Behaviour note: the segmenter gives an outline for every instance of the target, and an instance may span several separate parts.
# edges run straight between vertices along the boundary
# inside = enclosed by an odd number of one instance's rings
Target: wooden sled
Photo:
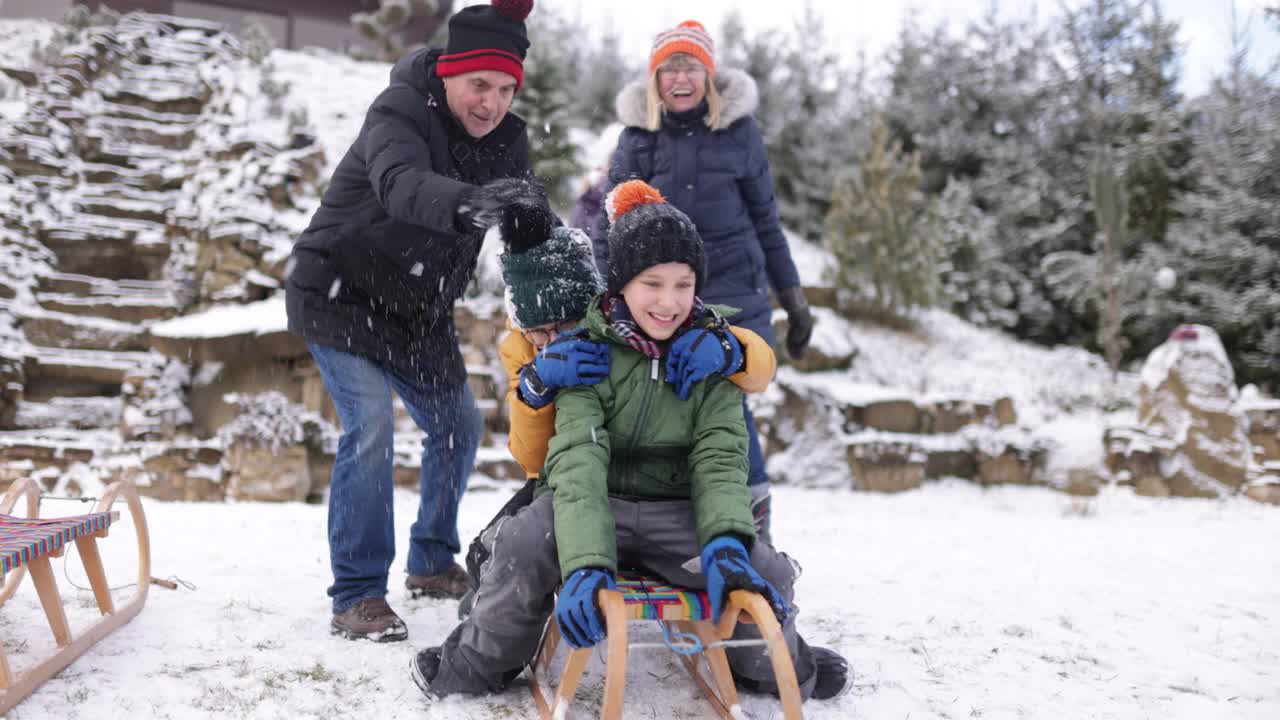
[[[738,622],[754,622],[760,631],[761,643],[767,645],[781,699],[783,719],[798,720],[802,717],[800,693],[792,661],[781,628],[770,605],[761,595],[740,590],[731,592],[719,623],[712,624],[706,592],[671,587],[646,576],[624,573],[619,578],[617,591],[603,589],[598,596],[607,623],[605,688],[600,717],[604,720],[621,720],[628,651],[627,623],[633,620],[670,622],[679,630],[696,636],[703,646],[702,654],[678,656],[719,717],[729,720],[742,717],[737,692],[721,641],[729,641]],[[570,649],[553,695],[547,682],[561,637],[554,617],[550,619],[531,668],[531,689],[542,720],[565,718],[593,649]],[[705,658],[710,678],[700,661]]]
[[[0,605],[13,595],[26,574],[30,575],[56,643],[56,653],[16,675],[0,646],[0,715],[7,713],[43,683],[65,668],[97,642],[136,616],[146,601],[150,577],[150,544],[145,517],[136,488],[131,482],[121,481],[108,486],[92,514],[59,518],[38,519],[40,488],[28,478],[14,482],[0,500],[0,576],[5,580],[0,595]],[[112,600],[97,543],[107,536],[110,523],[120,515],[110,509],[119,496],[126,502],[135,528],[138,551],[138,577],[133,596],[124,606],[117,608]],[[103,618],[73,636],[56,584],[51,559],[60,556],[69,542],[74,542]],[[27,497],[27,517],[16,517],[9,514],[22,496]]]

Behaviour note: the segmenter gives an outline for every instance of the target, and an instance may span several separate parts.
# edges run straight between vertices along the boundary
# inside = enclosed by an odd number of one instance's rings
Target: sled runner
[[[19,479],[0,498],[0,576],[4,583],[0,593],[0,605],[16,592],[25,575],[29,573],[53,634],[57,649],[52,655],[16,675],[0,647],[0,715],[8,712],[44,682],[66,667],[101,639],[129,621],[142,609],[148,592],[150,577],[150,548],[145,516],[135,487],[131,482],[121,481],[108,486],[92,514],[57,518],[39,519],[39,487],[29,479]],[[120,496],[127,505],[135,528],[138,553],[138,577],[133,596],[123,607],[116,607],[111,596],[97,542],[108,535],[109,525],[120,516],[110,508]],[[56,584],[51,559],[59,556],[72,541],[75,545],[103,618],[73,636]],[[27,518],[9,515],[22,496],[26,496]]]
[[[604,720],[621,719],[628,653],[631,648],[673,647],[672,643],[628,644],[627,627],[629,621],[658,621],[696,638],[702,652],[685,654],[681,651],[678,656],[719,717],[729,720],[743,715],[737,710],[738,696],[722,643],[729,641],[738,622],[755,622],[762,638],[751,642],[767,645],[786,720],[798,720],[802,717],[800,695],[792,660],[772,608],[760,594],[738,590],[731,592],[719,623],[710,622],[710,603],[704,591],[672,587],[653,578],[623,571],[617,581],[618,590],[600,590],[600,605],[607,624],[605,689],[600,717]],[[549,620],[531,669],[531,689],[541,717],[546,720],[565,717],[593,648],[570,649],[553,696],[548,694],[551,669],[561,639],[554,616]]]

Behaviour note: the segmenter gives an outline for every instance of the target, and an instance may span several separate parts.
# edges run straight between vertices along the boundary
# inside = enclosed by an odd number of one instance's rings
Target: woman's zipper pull
[[[658,381],[658,358],[651,358],[651,380]]]

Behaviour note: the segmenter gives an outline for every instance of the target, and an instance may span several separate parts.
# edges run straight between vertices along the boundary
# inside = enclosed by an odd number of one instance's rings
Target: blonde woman
[[[616,102],[619,119],[624,127],[613,156],[605,192],[628,179],[641,179],[660,190],[670,203],[691,217],[706,246],[707,282],[701,293],[706,302],[739,308],[733,324],[753,330],[771,345],[777,345],[771,325],[770,289],[788,314],[787,351],[795,359],[805,353],[814,325],[791,254],[778,220],[772,177],[760,130],[752,115],[758,105],[758,90],[753,78],[741,71],[716,67],[714,44],[704,27],[695,21],[687,21],[655,38],[647,77],[624,88]],[[770,511],[769,480],[753,418],[748,408],[750,483],[758,534],[768,541]],[[607,220],[601,216],[592,233],[597,263],[603,272],[608,269]]]

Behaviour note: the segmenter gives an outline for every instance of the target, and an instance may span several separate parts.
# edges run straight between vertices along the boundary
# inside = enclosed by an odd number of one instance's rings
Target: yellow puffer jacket
[[[508,377],[507,404],[510,416],[508,447],[513,457],[531,478],[539,475],[545,462],[549,441],[555,430],[555,403],[536,409],[525,404],[516,394],[520,370],[535,358],[535,348],[508,322],[509,333],[500,344],[499,353]],[[761,336],[750,330],[731,325],[730,330],[743,346],[745,361],[744,370],[727,378],[747,394],[761,392],[770,385],[776,370],[776,357],[772,349]]]

